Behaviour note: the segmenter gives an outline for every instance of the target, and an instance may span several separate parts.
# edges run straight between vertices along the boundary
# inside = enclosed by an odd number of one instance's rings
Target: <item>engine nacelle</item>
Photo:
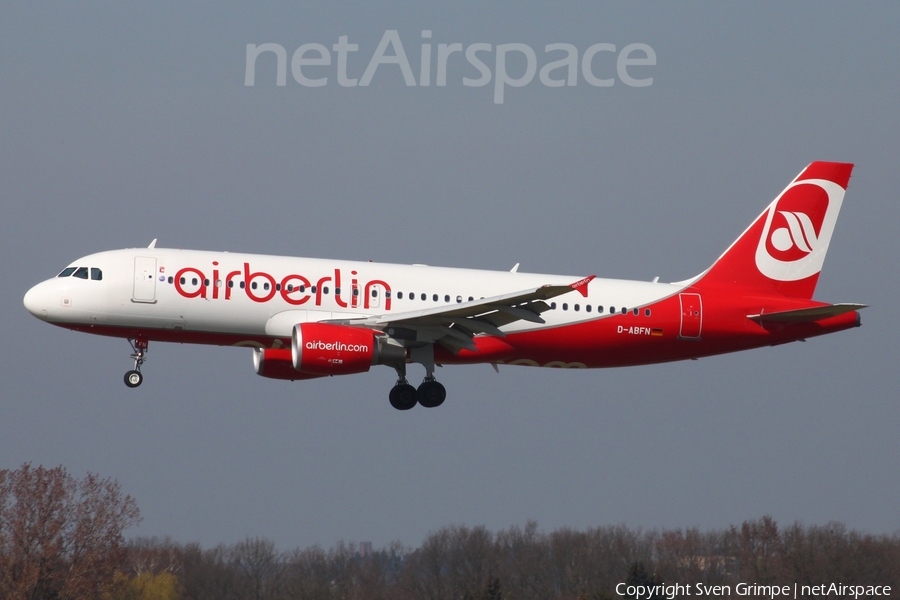
[[[272,379],[301,380],[322,377],[323,375],[310,374],[299,372],[293,368],[292,352],[290,348],[264,349],[254,348],[253,357],[253,363],[256,374]]]
[[[293,329],[291,350],[293,368],[302,373],[319,376],[328,375],[338,375],[367,372],[372,365],[381,364],[397,364],[406,362],[406,350],[401,346],[390,343],[386,336],[376,336],[374,331],[364,328],[312,322],[295,325]]]

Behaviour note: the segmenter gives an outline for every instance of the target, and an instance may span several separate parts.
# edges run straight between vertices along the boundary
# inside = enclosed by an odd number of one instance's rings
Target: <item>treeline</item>
[[[533,522],[494,533],[483,527],[448,526],[428,535],[419,548],[408,548],[398,543],[373,551],[370,546],[340,543],[329,549],[318,547],[280,552],[272,541],[258,537],[212,548],[155,539],[125,540],[123,533],[141,520],[136,502],[113,480],[88,473],[83,479],[74,478],[63,467],[47,468],[26,464],[16,470],[0,470],[0,600],[331,600],[445,600],[595,600],[617,598],[632,592],[619,584],[650,587],[661,584],[691,584],[694,597],[698,586],[730,586],[731,597],[753,597],[736,589],[739,583],[763,586],[840,584],[900,588],[900,535],[870,535],[848,530],[842,525],[780,527],[768,516],[722,530],[636,530],[621,526],[595,528],[584,531],[565,529],[544,533]]]
[[[318,547],[279,552],[271,540],[252,537],[236,544],[205,549],[197,544],[179,544],[169,540],[139,539],[130,542],[125,576],[130,592],[119,591],[119,598],[145,598],[207,600],[275,600],[286,599],[433,600],[568,599],[577,600],[621,598],[616,592],[616,584],[649,585],[664,583],[731,585],[733,595],[737,583],[818,585],[832,583],[891,586],[896,591],[900,582],[900,535],[870,535],[848,530],[838,522],[819,527],[796,524],[781,529],[769,516],[723,530],[636,530],[621,526],[593,528],[583,532],[564,528],[544,534],[534,523],[493,533],[483,527],[448,526],[428,535],[418,549],[407,548],[398,543],[374,551],[341,542],[329,549]],[[153,596],[144,594],[153,587]]]

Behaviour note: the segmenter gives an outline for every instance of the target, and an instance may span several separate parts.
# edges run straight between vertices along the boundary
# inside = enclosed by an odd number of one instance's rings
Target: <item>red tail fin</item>
[[[766,209],[696,283],[710,284],[738,285],[756,288],[771,288],[787,296],[808,299],[812,298],[848,183],[853,165],[844,163],[814,162],[807,167]]]

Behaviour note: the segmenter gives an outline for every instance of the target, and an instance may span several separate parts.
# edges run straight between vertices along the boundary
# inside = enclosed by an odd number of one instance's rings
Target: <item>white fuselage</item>
[[[465,269],[201,251],[150,248],[109,251],[90,255],[73,262],[70,266],[100,269],[103,279],[52,278],[34,287],[25,298],[25,305],[40,318],[51,323],[99,328],[130,328],[247,336],[248,342],[262,338],[287,340],[295,323],[390,314],[444,306],[550,284],[566,285],[579,277]],[[587,286],[587,298],[574,292],[556,299],[556,309],[543,313],[545,325],[519,320],[502,328],[506,333],[573,324],[639,308],[677,293],[683,285],[603,279],[595,279]]]

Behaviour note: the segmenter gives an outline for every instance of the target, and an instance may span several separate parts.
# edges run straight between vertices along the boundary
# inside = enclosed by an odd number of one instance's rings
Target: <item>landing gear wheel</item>
[[[424,407],[429,408],[434,408],[440,406],[444,401],[446,397],[446,391],[443,385],[437,381],[432,379],[430,380],[426,379],[418,388],[416,394],[418,403]]]
[[[140,371],[134,370],[130,370],[125,374],[124,379],[125,384],[130,388],[134,388],[140,386],[143,380],[143,377]]]
[[[407,383],[399,383],[392,388],[389,395],[390,403],[395,409],[403,411],[411,409],[417,404],[417,392],[415,388]]]

